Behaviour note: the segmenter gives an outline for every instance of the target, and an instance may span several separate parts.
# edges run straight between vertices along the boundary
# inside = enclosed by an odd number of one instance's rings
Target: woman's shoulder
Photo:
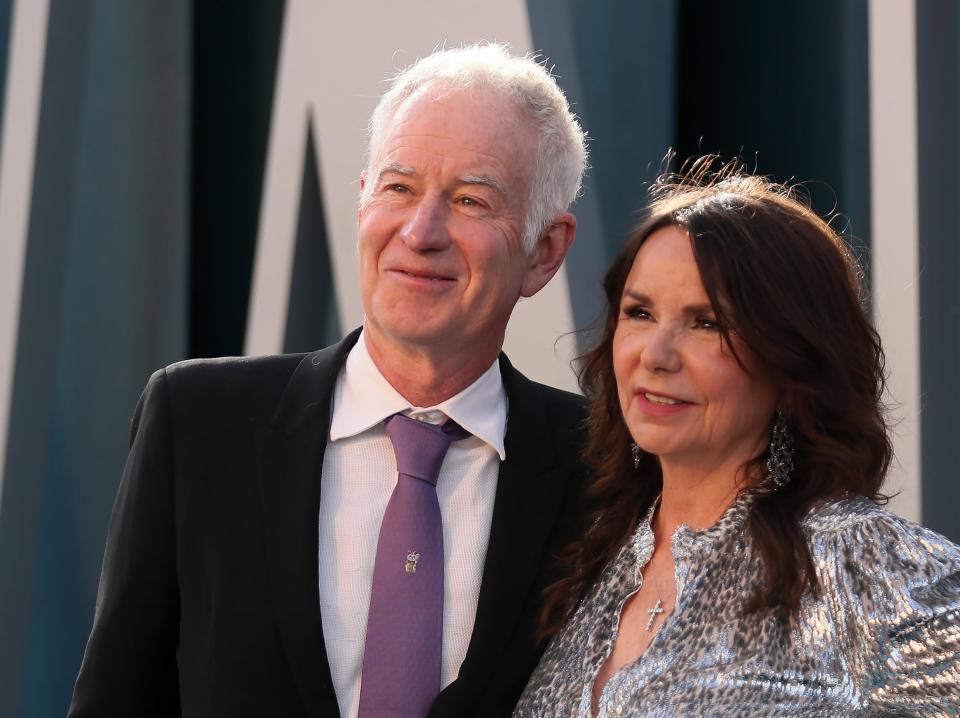
[[[960,598],[960,546],[936,532],[898,515],[865,497],[850,497],[823,502],[812,509],[802,523],[821,584],[829,592],[831,586],[856,594],[873,593],[879,589],[891,599],[890,593],[903,592],[914,596],[925,587]]]
[[[901,528],[909,530],[922,527],[893,513],[880,504],[863,496],[855,495],[824,500],[814,505],[802,520],[803,527],[808,536],[814,536],[849,531],[881,524],[888,525],[902,525]]]
[[[802,521],[803,530],[812,547],[820,545],[839,549],[848,548],[870,553],[875,549],[886,556],[895,547],[907,548],[911,546],[922,551],[925,556],[932,558],[938,557],[949,562],[960,561],[960,547],[942,535],[915,522],[893,513],[876,502],[861,496],[856,496],[824,501],[814,506]]]
[[[928,539],[933,538],[960,551],[958,546],[936,532],[889,510],[879,503],[862,496],[849,496],[840,498],[824,500],[814,505],[802,520],[802,526],[808,538],[853,534],[866,538],[873,533],[889,537],[894,536],[904,538],[922,537]]]
[[[960,547],[939,534],[861,497],[832,501],[816,506],[802,522],[818,579],[818,595],[809,594],[805,605],[813,626],[821,618],[840,632],[834,641],[852,655],[863,658],[862,669],[866,672],[863,683],[875,715],[960,715]]]

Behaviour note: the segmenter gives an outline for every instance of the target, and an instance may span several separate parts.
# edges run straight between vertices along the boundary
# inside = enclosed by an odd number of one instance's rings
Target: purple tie
[[[398,414],[386,419],[385,426],[393,444],[398,472],[398,481],[385,510],[378,541],[364,651],[358,718],[423,718],[440,690],[444,575],[442,522],[436,487],[439,471],[450,443],[470,435],[454,422],[449,421],[441,427]]]

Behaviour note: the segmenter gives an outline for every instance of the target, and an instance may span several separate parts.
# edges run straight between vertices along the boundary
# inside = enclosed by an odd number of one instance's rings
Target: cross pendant
[[[657,615],[664,613],[664,610],[662,605],[662,601],[658,599],[655,605],[646,611],[651,615],[646,625],[645,630],[649,632],[652,628]]]

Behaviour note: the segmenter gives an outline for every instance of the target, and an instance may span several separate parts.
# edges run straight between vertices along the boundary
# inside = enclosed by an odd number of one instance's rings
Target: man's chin
[[[369,332],[375,335],[376,339],[392,345],[411,349],[449,346],[453,348],[462,347],[467,343],[467,338],[457,331],[457,327],[445,322],[440,324],[433,318],[412,318],[405,321],[397,321],[393,317],[389,322],[372,323],[368,320],[365,326]]]

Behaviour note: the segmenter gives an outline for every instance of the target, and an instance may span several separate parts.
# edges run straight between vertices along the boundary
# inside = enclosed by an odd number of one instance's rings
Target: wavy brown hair
[[[654,231],[672,225],[683,229],[691,239],[696,264],[726,343],[734,331],[772,378],[781,393],[779,406],[795,439],[795,465],[789,485],[776,491],[764,475],[765,453],[754,458],[745,475],[756,477],[742,489],[756,495],[746,522],[765,573],[761,589],[748,601],[747,613],[769,608],[787,615],[795,612],[805,591],[819,592],[810,552],[801,529],[801,520],[816,502],[846,495],[862,495],[880,503],[888,499],[879,490],[892,455],[883,403],[884,361],[880,341],[866,314],[867,299],[861,269],[845,241],[813,210],[797,190],[745,172],[737,162],[718,167],[717,157],[707,156],[693,162],[679,174],[661,176],[651,189],[651,201],[641,225],[632,233],[604,279],[606,305],[602,335],[597,345],[581,358],[580,385],[591,402],[585,459],[595,478],[587,494],[584,537],[564,549],[560,558],[566,576],[546,589],[540,629],[545,638],[560,629],[660,492],[662,481],[657,457],[644,454],[639,470],[633,467],[630,436],[619,404],[611,350],[625,284],[639,248]]]

